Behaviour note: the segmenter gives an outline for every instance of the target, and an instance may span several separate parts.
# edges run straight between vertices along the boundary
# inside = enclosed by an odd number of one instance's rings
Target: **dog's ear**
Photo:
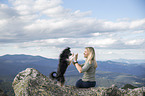
[[[68,50],[72,48],[68,47],[65,49],[69,49]]]

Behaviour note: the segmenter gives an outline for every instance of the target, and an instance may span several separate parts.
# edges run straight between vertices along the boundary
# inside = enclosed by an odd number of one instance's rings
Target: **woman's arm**
[[[82,69],[81,64],[80,66],[77,62],[75,65],[75,66],[79,72],[80,73],[82,73]]]
[[[74,58],[74,60],[73,64],[77,69],[79,72],[80,73],[82,73],[82,69],[81,65],[79,65],[77,61],[78,57],[78,53],[77,53]]]

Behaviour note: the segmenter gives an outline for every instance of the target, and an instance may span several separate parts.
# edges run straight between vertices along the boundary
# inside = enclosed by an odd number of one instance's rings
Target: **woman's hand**
[[[72,63],[75,67],[75,62],[77,62],[78,56],[78,52],[74,57],[74,61]]]
[[[80,74],[81,72],[82,74],[82,67],[79,65],[77,61],[78,57],[78,52],[74,57],[74,61],[72,62],[75,67],[76,67]]]

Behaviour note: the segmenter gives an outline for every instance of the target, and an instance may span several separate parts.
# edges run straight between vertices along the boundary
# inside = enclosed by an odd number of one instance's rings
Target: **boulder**
[[[38,96],[40,94],[44,94],[46,95],[51,94],[47,91],[46,86],[47,85],[49,85],[49,82],[47,81],[47,77],[45,76],[35,69],[31,68],[27,68],[27,69],[23,71],[18,74],[17,75],[14,79],[13,84],[12,82],[12,86],[14,90],[15,95],[18,96]]]

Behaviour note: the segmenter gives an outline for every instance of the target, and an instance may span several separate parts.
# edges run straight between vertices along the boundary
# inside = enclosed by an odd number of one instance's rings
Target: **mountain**
[[[115,59],[111,61],[119,62],[123,62],[129,64],[145,64],[145,59],[139,59],[141,60],[135,59]]]
[[[59,60],[55,59],[44,58],[44,57],[39,56],[35,56],[19,54],[20,55],[8,55],[0,56],[0,76],[4,75],[14,75],[23,70],[26,68],[34,68],[38,70],[42,73],[46,75],[49,75],[50,72],[58,70],[57,69],[57,65],[58,67]],[[98,65],[98,66],[97,70],[101,71],[105,71],[121,73],[125,73],[138,76],[144,76],[145,72],[145,65],[143,64],[131,64],[119,62],[112,61],[108,60],[109,61],[97,61]],[[73,73],[79,74],[76,69],[73,65],[72,65],[68,67],[66,74],[73,75],[75,74]],[[79,61],[80,64],[85,62],[83,61]]]
[[[115,72],[120,73],[125,73],[133,75],[139,76],[143,77],[141,76],[145,75],[145,65],[141,64],[131,64],[119,62],[109,61],[111,60],[107,61],[98,61],[98,70],[105,71]]]
[[[35,56],[20,54],[16,55],[8,55],[0,56],[0,76],[4,75],[15,75],[19,72],[25,69],[31,67],[29,68],[34,68],[38,70],[42,73],[46,75],[49,75],[50,72],[58,70],[57,69],[57,65],[58,67],[59,60],[55,59],[44,58],[44,57],[39,56]],[[98,65],[97,71],[105,71],[121,73],[125,73],[133,75],[140,76],[145,78],[144,73],[145,75],[145,65],[143,64],[131,64],[119,62],[112,61],[108,60],[109,61],[97,61]],[[76,69],[73,65],[72,65],[68,67],[66,74],[73,75],[79,74]],[[80,64],[85,62],[83,61],[79,61]]]
[[[0,56],[0,76],[3,75],[15,75],[19,72],[25,69],[25,68],[29,68],[30,67],[35,68],[41,71],[42,73],[46,75],[47,73],[48,75],[50,71],[54,71],[56,68],[58,64],[58,60],[54,59],[50,59],[39,56],[23,55],[3,55],[5,56]],[[49,72],[48,70],[49,68]]]
[[[16,55],[8,55],[0,56],[0,89],[1,89],[8,94],[13,94],[14,93],[12,88],[11,86],[13,79],[16,75],[17,74],[27,68],[34,68],[38,70],[43,74],[47,76],[51,73],[49,72],[56,71],[57,69],[57,65],[58,67],[59,60],[55,59],[46,58],[39,56],[35,56],[20,54]],[[136,86],[139,87],[145,86],[145,65],[143,64],[131,64],[119,62],[112,61],[108,60],[109,61],[97,61],[98,65],[98,67],[96,71],[96,78],[97,86],[104,87],[108,87],[112,85],[113,84],[115,84],[120,87],[124,87],[121,85],[124,85],[128,83]],[[73,65],[72,63],[67,69],[66,74],[65,72],[66,83],[64,84],[69,85],[75,85],[76,81],[81,78],[83,74],[80,74]],[[84,63],[84,61],[79,61],[80,64]],[[14,95],[10,95],[12,96]]]

